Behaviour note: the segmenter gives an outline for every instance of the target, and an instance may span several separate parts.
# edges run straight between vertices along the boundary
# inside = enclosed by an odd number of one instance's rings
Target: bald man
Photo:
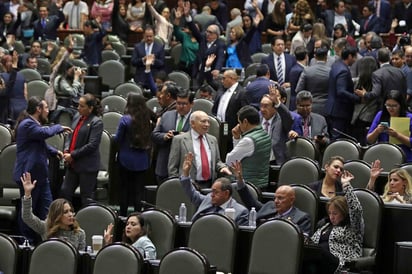
[[[294,206],[295,196],[295,191],[290,185],[283,185],[278,188],[275,193],[275,198],[273,202],[270,201],[264,204],[259,201],[254,199],[243,180],[241,164],[240,162],[232,163],[233,172],[237,179],[238,192],[242,200],[248,209],[254,207],[257,211],[257,221],[272,218],[277,218],[286,219],[296,224],[306,236],[311,234],[311,219],[308,213],[302,211]]]

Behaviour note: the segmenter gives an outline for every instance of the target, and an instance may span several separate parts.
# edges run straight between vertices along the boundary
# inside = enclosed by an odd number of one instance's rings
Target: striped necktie
[[[276,66],[277,77],[279,85],[282,85],[284,82],[283,74],[282,61],[281,56],[278,56],[277,59],[277,68]]]

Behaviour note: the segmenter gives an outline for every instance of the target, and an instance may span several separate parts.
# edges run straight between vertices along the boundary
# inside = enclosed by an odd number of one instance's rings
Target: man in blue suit
[[[284,53],[285,47],[285,43],[283,38],[279,36],[280,37],[275,37],[272,41],[272,48],[273,52],[266,57],[262,59],[261,64],[267,64],[269,68],[270,72],[270,79],[279,83],[282,87],[286,88],[290,88],[289,74],[292,67],[296,62],[296,58],[288,54]]]
[[[380,18],[376,16],[374,6],[369,4],[364,6],[363,7],[362,11],[363,17],[360,21],[360,34],[362,35],[372,31],[378,34],[382,32],[382,25],[381,20]]]
[[[330,135],[332,140],[339,138],[340,134],[337,132],[340,131],[350,133],[349,130],[350,123],[354,108],[354,104],[360,101],[360,97],[354,94],[354,86],[349,67],[356,61],[357,51],[355,48],[349,46],[343,49],[341,55],[341,59],[339,59],[332,65],[329,77],[328,99],[326,105],[326,112],[329,129],[331,133]]]
[[[53,15],[49,16],[49,9],[46,3],[39,6],[39,14],[40,18],[33,22],[34,32],[34,40],[39,40],[39,38],[45,40],[56,40],[57,36],[57,30],[60,24],[65,21],[65,17],[61,9],[61,3],[56,1],[56,5],[58,8],[58,15]]]
[[[257,67],[256,72],[256,79],[249,83],[246,88],[246,101],[251,105],[257,108],[258,110],[260,103],[260,101],[265,94],[269,94],[269,86],[275,83],[270,79],[270,74],[268,65],[264,64],[261,64]]]
[[[146,59],[148,55],[154,56],[154,60],[151,66],[151,70],[153,75],[160,71],[164,69],[165,55],[164,46],[154,40],[154,30],[151,26],[147,26],[144,32],[143,40],[135,45],[131,61],[131,64],[136,67],[135,77],[134,78],[135,82],[141,85],[145,88],[150,88],[149,84],[146,79],[144,72],[146,68]]]
[[[71,133],[71,128],[59,125],[55,125],[48,127],[43,126],[47,121],[49,110],[46,102],[37,97],[31,97],[28,102],[28,105],[25,113],[25,117],[19,122],[16,128],[16,141],[17,149],[15,166],[13,174],[13,178],[20,188],[20,195],[23,196],[24,192],[20,178],[25,172],[29,172],[33,181],[37,181],[36,186],[31,194],[33,213],[42,220],[46,218],[52,198],[48,177],[48,157],[63,157],[63,153],[51,146],[46,144],[45,139],[61,133]],[[21,214],[18,214],[18,221],[20,232],[30,240],[36,239],[36,233],[23,223],[21,218]]]
[[[372,5],[375,9],[375,13],[378,18],[380,18],[382,26],[382,32],[385,33],[389,32],[391,25],[392,17],[391,19],[392,9],[391,4],[389,1],[385,0],[372,0],[368,2],[368,5]]]
[[[229,179],[223,177],[215,180],[212,186],[212,191],[205,196],[195,189],[191,182],[190,171],[195,156],[191,153],[188,153],[185,157],[182,168],[182,173],[180,180],[182,186],[186,194],[190,199],[193,204],[197,207],[197,211],[193,214],[192,221],[193,221],[200,217],[202,214],[213,213],[223,214],[227,208],[233,208],[235,211],[234,222],[238,225],[248,225],[248,210],[242,205],[237,202],[232,196],[232,186]]]

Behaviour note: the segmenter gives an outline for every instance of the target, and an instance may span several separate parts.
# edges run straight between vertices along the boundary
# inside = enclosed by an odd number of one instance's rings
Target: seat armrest
[[[345,265],[350,268],[351,271],[357,271],[366,270],[370,270],[374,268],[375,264],[375,255],[371,256],[361,257],[348,262]]]

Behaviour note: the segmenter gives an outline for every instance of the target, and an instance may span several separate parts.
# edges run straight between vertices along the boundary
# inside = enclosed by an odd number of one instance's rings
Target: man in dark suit
[[[301,74],[307,65],[308,61],[308,53],[307,49],[303,46],[298,46],[295,51],[295,56],[297,61],[291,68],[289,77],[291,86],[290,89],[290,98],[289,109],[291,110],[295,110],[296,108],[296,94],[295,90]]]
[[[165,59],[165,55],[164,46],[154,40],[154,29],[149,26],[144,30],[143,40],[135,45],[131,61],[131,64],[136,67],[136,70],[134,78],[135,82],[141,85],[146,88],[149,88],[149,84],[146,79],[144,72],[146,67],[146,59],[148,55],[154,56],[154,60],[151,66],[151,70],[154,76],[158,72],[164,69]]]
[[[324,107],[327,99],[328,93],[328,89],[330,68],[327,64],[328,47],[319,45],[319,47],[315,51],[315,63],[310,66],[305,68],[300,76],[295,92],[297,93],[302,90],[306,90],[310,91],[313,97],[313,102],[312,111],[321,115],[325,115],[325,109]],[[315,45],[319,42],[316,40]]]
[[[261,64],[267,64],[269,68],[270,72],[270,79],[279,83],[282,87],[286,88],[290,88],[289,74],[292,67],[296,62],[296,58],[288,54],[284,53],[285,47],[285,43],[283,37],[275,37],[272,41],[272,48],[273,52],[266,57],[262,59]]]
[[[211,14],[216,16],[223,28],[226,29],[226,28],[229,18],[228,14],[229,14],[227,5],[222,1],[218,0],[210,0],[210,2],[208,3],[211,9]]]
[[[246,88],[246,94],[245,92],[247,102],[258,109],[259,107],[260,102],[262,98],[265,94],[269,94],[269,86],[274,83],[270,78],[270,74],[268,65],[264,64],[261,64],[257,67],[256,72],[256,79],[249,83]]]
[[[372,5],[375,9],[375,13],[378,18],[380,18],[382,25],[382,32],[385,33],[389,32],[391,25],[392,17],[391,19],[392,9],[391,4],[389,1],[385,0],[372,0],[368,2],[368,5]]]
[[[199,49],[195,66],[199,69],[198,74],[191,77],[197,79],[197,83],[193,83],[195,87],[202,85],[205,80],[208,84],[212,84],[213,80],[217,79],[225,62],[225,48],[226,50],[225,42],[220,39],[220,29],[218,25],[213,24],[208,26],[203,35],[194,23],[190,13],[190,2],[186,1],[184,5],[184,12],[186,21],[191,32],[199,44]]]
[[[360,34],[362,35],[372,31],[378,34],[382,32],[382,28],[381,19],[375,15],[375,7],[372,5],[365,5],[362,10],[363,17],[360,21]]]
[[[185,192],[197,209],[192,218],[192,222],[203,214],[212,213],[224,214],[227,208],[233,208],[235,212],[233,221],[238,225],[248,225],[248,210],[242,205],[237,202],[232,196],[232,187],[229,179],[222,177],[214,181],[211,192],[205,196],[195,189],[191,182],[190,171],[194,160],[194,156],[192,153],[188,153],[185,157],[182,168],[182,171],[180,181]]]
[[[27,115],[17,126],[16,133],[16,139],[17,149],[15,167],[13,173],[13,179],[20,188],[20,195],[24,196],[24,190],[20,178],[25,172],[30,172],[32,179],[37,181],[36,185],[31,194],[33,213],[38,217],[43,220],[47,217],[48,209],[52,199],[48,176],[48,157],[63,157],[63,153],[57,150],[53,147],[46,144],[45,139],[61,133],[70,133],[72,129],[59,125],[55,125],[48,127],[43,126],[47,121],[49,110],[46,102],[37,97],[32,97],[28,100]],[[36,234],[28,226],[24,224],[21,218],[21,214],[18,214],[18,223],[21,234],[32,240],[36,239]]]
[[[346,11],[345,5],[345,1],[343,0],[335,0],[334,3],[334,10],[328,9],[321,13],[320,16],[324,21],[324,22],[326,29],[326,33],[328,37],[332,37],[333,30],[334,26],[338,23],[342,23],[345,27],[347,31],[347,33],[353,36],[355,30],[354,26],[352,22],[352,17],[350,13]]]
[[[244,182],[242,174],[242,168],[241,163],[237,162],[232,165],[237,181],[238,193],[248,209],[254,207],[257,211],[257,221],[263,221],[272,218],[286,219],[296,224],[305,235],[311,235],[311,219],[308,213],[302,211],[294,206],[295,196],[295,191],[290,185],[283,185],[277,188],[273,202],[270,201],[264,204],[259,201],[254,199],[245,183]]]
[[[178,88],[175,84],[167,83],[162,87],[162,93],[166,92],[175,93],[177,94],[176,105],[176,109],[165,112],[161,117],[152,133],[152,140],[155,144],[158,152],[157,156],[155,173],[159,184],[168,177],[168,164],[170,149],[173,137],[181,132],[185,132],[189,130],[190,115],[193,103],[194,96],[187,91],[183,91],[177,92]]]
[[[210,187],[213,181],[218,177],[218,173],[223,173],[227,175],[231,175],[231,173],[227,166],[221,161],[220,157],[219,146],[216,138],[212,135],[208,134],[210,124],[208,115],[202,111],[194,111],[190,117],[190,123],[191,129],[187,132],[174,137],[172,141],[169,158],[168,167],[169,177],[180,176],[178,175],[183,173],[181,169],[186,155],[190,152],[194,157],[193,167],[190,170],[190,177],[193,178],[198,185],[203,188]],[[202,155],[202,148],[209,153],[203,154]]]
[[[49,9],[46,3],[39,6],[39,19],[33,22],[34,30],[34,39],[39,41],[39,38],[43,40],[56,40],[57,36],[57,30],[61,23],[65,22],[65,17],[62,11],[62,7],[60,2],[56,2],[56,6],[58,7],[58,15],[53,15],[49,16]]]
[[[215,102],[212,109],[212,113],[217,116],[220,121],[228,123],[228,132],[230,132],[238,123],[237,118],[237,113],[240,108],[248,104],[244,88],[238,83],[238,76],[234,70],[226,70],[223,75],[222,81],[224,90],[219,90],[216,97]],[[230,151],[233,146],[232,145],[231,134],[229,133],[228,140],[228,151]]]
[[[331,131],[332,140],[339,138],[340,134],[336,131],[334,129],[344,132],[350,133],[349,130],[350,123],[355,103],[360,101],[359,97],[354,92],[354,86],[349,67],[356,61],[357,55],[357,49],[349,46],[342,50],[341,59],[338,59],[332,66],[329,76],[328,98],[326,105],[326,112],[329,130]]]

